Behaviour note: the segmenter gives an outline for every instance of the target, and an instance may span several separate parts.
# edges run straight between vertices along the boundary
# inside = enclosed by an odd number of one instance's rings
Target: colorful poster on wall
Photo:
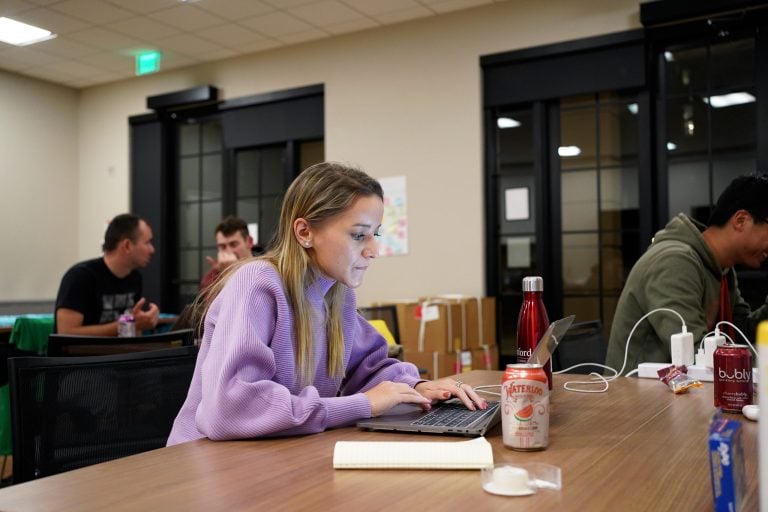
[[[408,253],[408,240],[406,200],[406,176],[397,176],[379,179],[384,193],[384,213],[379,242],[379,256],[403,255]]]

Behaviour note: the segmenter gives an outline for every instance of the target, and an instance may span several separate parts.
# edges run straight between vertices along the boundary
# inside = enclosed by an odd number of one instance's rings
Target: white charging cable
[[[500,397],[502,393],[493,391],[488,391],[489,388],[500,388],[501,384],[495,384],[493,385],[485,385],[477,386],[473,388],[476,391]]]
[[[669,312],[677,315],[681,322],[682,327],[681,329],[683,333],[687,333],[687,328],[684,319],[679,313],[672,309],[668,308],[659,308],[652,310],[641,317],[635,324],[629,334],[627,340],[625,347],[625,352],[622,366],[621,368],[611,380],[621,375],[626,367],[628,356],[628,349],[631,338],[638,325],[645,319],[656,312],[663,311]],[[631,372],[626,375],[630,376]]]
[[[611,371],[615,374],[607,378],[596,372],[591,372],[589,375],[594,377],[590,380],[582,381],[568,381],[564,383],[563,388],[569,391],[588,393],[602,393],[607,391],[609,387],[609,382],[619,377],[624,371],[626,367],[628,356],[628,347],[633,334],[641,322],[654,313],[662,311],[673,313],[680,319],[682,326],[682,334],[687,332],[685,321],[679,313],[669,308],[657,308],[643,315],[634,325],[627,338],[623,362],[621,369],[617,370],[604,364],[594,363],[580,363],[554,373],[561,374],[581,366],[597,366]],[[584,389],[576,386],[590,386],[588,385],[600,384],[604,387],[598,390]],[[636,369],[629,372],[624,376],[629,377],[638,371]]]
[[[755,355],[755,359],[757,362],[758,353],[752,344],[747,337],[737,326],[730,322],[726,321],[721,321],[716,324],[715,329],[715,335],[719,335],[723,336],[731,342],[731,344],[736,344],[734,340],[724,332],[719,330],[720,325],[728,325],[735,329],[735,330],[744,340]]]
[[[679,313],[669,308],[657,308],[643,315],[634,325],[627,338],[622,368],[618,371],[610,366],[598,363],[580,363],[559,371],[552,374],[563,374],[575,368],[584,366],[601,367],[614,373],[614,375],[607,378],[597,372],[592,372],[588,375],[594,377],[590,380],[572,381],[568,381],[563,384],[563,388],[568,391],[584,393],[605,393],[609,388],[609,382],[619,377],[626,367],[628,356],[628,350],[630,341],[634,332],[640,323],[652,314],[662,311],[673,313],[680,319],[682,326],[682,334],[687,332],[685,321]],[[500,393],[489,391],[485,389],[498,387],[501,385],[486,385],[474,387],[474,390],[501,397]],[[604,386],[600,389],[586,389],[579,386],[591,386],[597,384]],[[629,377],[638,371],[635,368],[624,376]]]

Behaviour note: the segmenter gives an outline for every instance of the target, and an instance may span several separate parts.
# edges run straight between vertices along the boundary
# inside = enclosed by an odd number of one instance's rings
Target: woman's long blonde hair
[[[308,250],[301,246],[294,233],[294,220],[304,218],[310,226],[315,227],[327,220],[344,212],[358,197],[377,196],[383,200],[382,188],[378,182],[360,170],[335,162],[324,162],[310,167],[303,171],[288,188],[283,200],[278,230],[264,255],[239,261],[223,272],[219,279],[199,295],[196,301],[195,310],[200,313],[198,329],[202,332],[205,315],[212,302],[222,289],[233,272],[242,265],[255,259],[266,259],[275,266],[283,281],[286,294],[294,313],[296,348],[296,363],[302,384],[307,385],[313,381],[314,371],[312,365],[313,345],[312,332],[313,312],[304,292],[314,283],[320,272],[309,255]],[[327,293],[325,299],[328,352],[327,366],[329,376],[344,377],[344,345],[342,325],[342,306],[346,286],[337,281]]]

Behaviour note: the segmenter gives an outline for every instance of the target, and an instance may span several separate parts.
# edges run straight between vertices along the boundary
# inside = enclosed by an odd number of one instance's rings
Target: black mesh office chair
[[[552,356],[553,371],[563,370],[580,363],[595,363],[604,364],[606,356],[607,346],[603,334],[603,328],[600,320],[574,323],[563,337]],[[603,373],[603,368],[589,365],[569,370],[569,373],[587,374],[591,372]]]
[[[18,483],[158,448],[165,446],[173,422],[187,394],[194,368],[197,352],[196,345],[177,348],[106,356],[84,357],[22,357],[9,359],[9,371],[13,433],[13,481]]]
[[[23,350],[6,342],[0,342],[0,456],[2,456],[2,464],[0,467],[0,477],[5,475],[9,456],[12,455],[12,434],[10,405],[10,401],[8,371],[8,359],[12,357],[37,356],[36,352],[27,350]],[[6,484],[8,480],[0,478],[0,483],[0,487]]]
[[[47,356],[87,356],[118,354],[171,348],[194,345],[194,330],[190,328],[149,335],[132,337],[112,337],[53,334],[49,334]]]
[[[403,360],[403,352],[400,343],[400,337],[397,314],[397,310],[395,305],[382,305],[384,306],[359,307],[358,310],[363,317],[368,320],[381,320],[385,322],[397,345],[389,347],[389,356]]]

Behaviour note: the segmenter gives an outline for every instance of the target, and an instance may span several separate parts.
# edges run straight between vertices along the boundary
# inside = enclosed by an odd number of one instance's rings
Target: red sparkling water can
[[[745,345],[721,345],[714,351],[714,405],[726,411],[741,412],[744,405],[749,405],[753,403],[753,394],[752,357],[749,347]]]
[[[501,393],[503,443],[508,448],[524,451],[543,450],[548,446],[549,417],[549,392],[547,375],[541,365],[531,364],[508,364],[502,380]]]

